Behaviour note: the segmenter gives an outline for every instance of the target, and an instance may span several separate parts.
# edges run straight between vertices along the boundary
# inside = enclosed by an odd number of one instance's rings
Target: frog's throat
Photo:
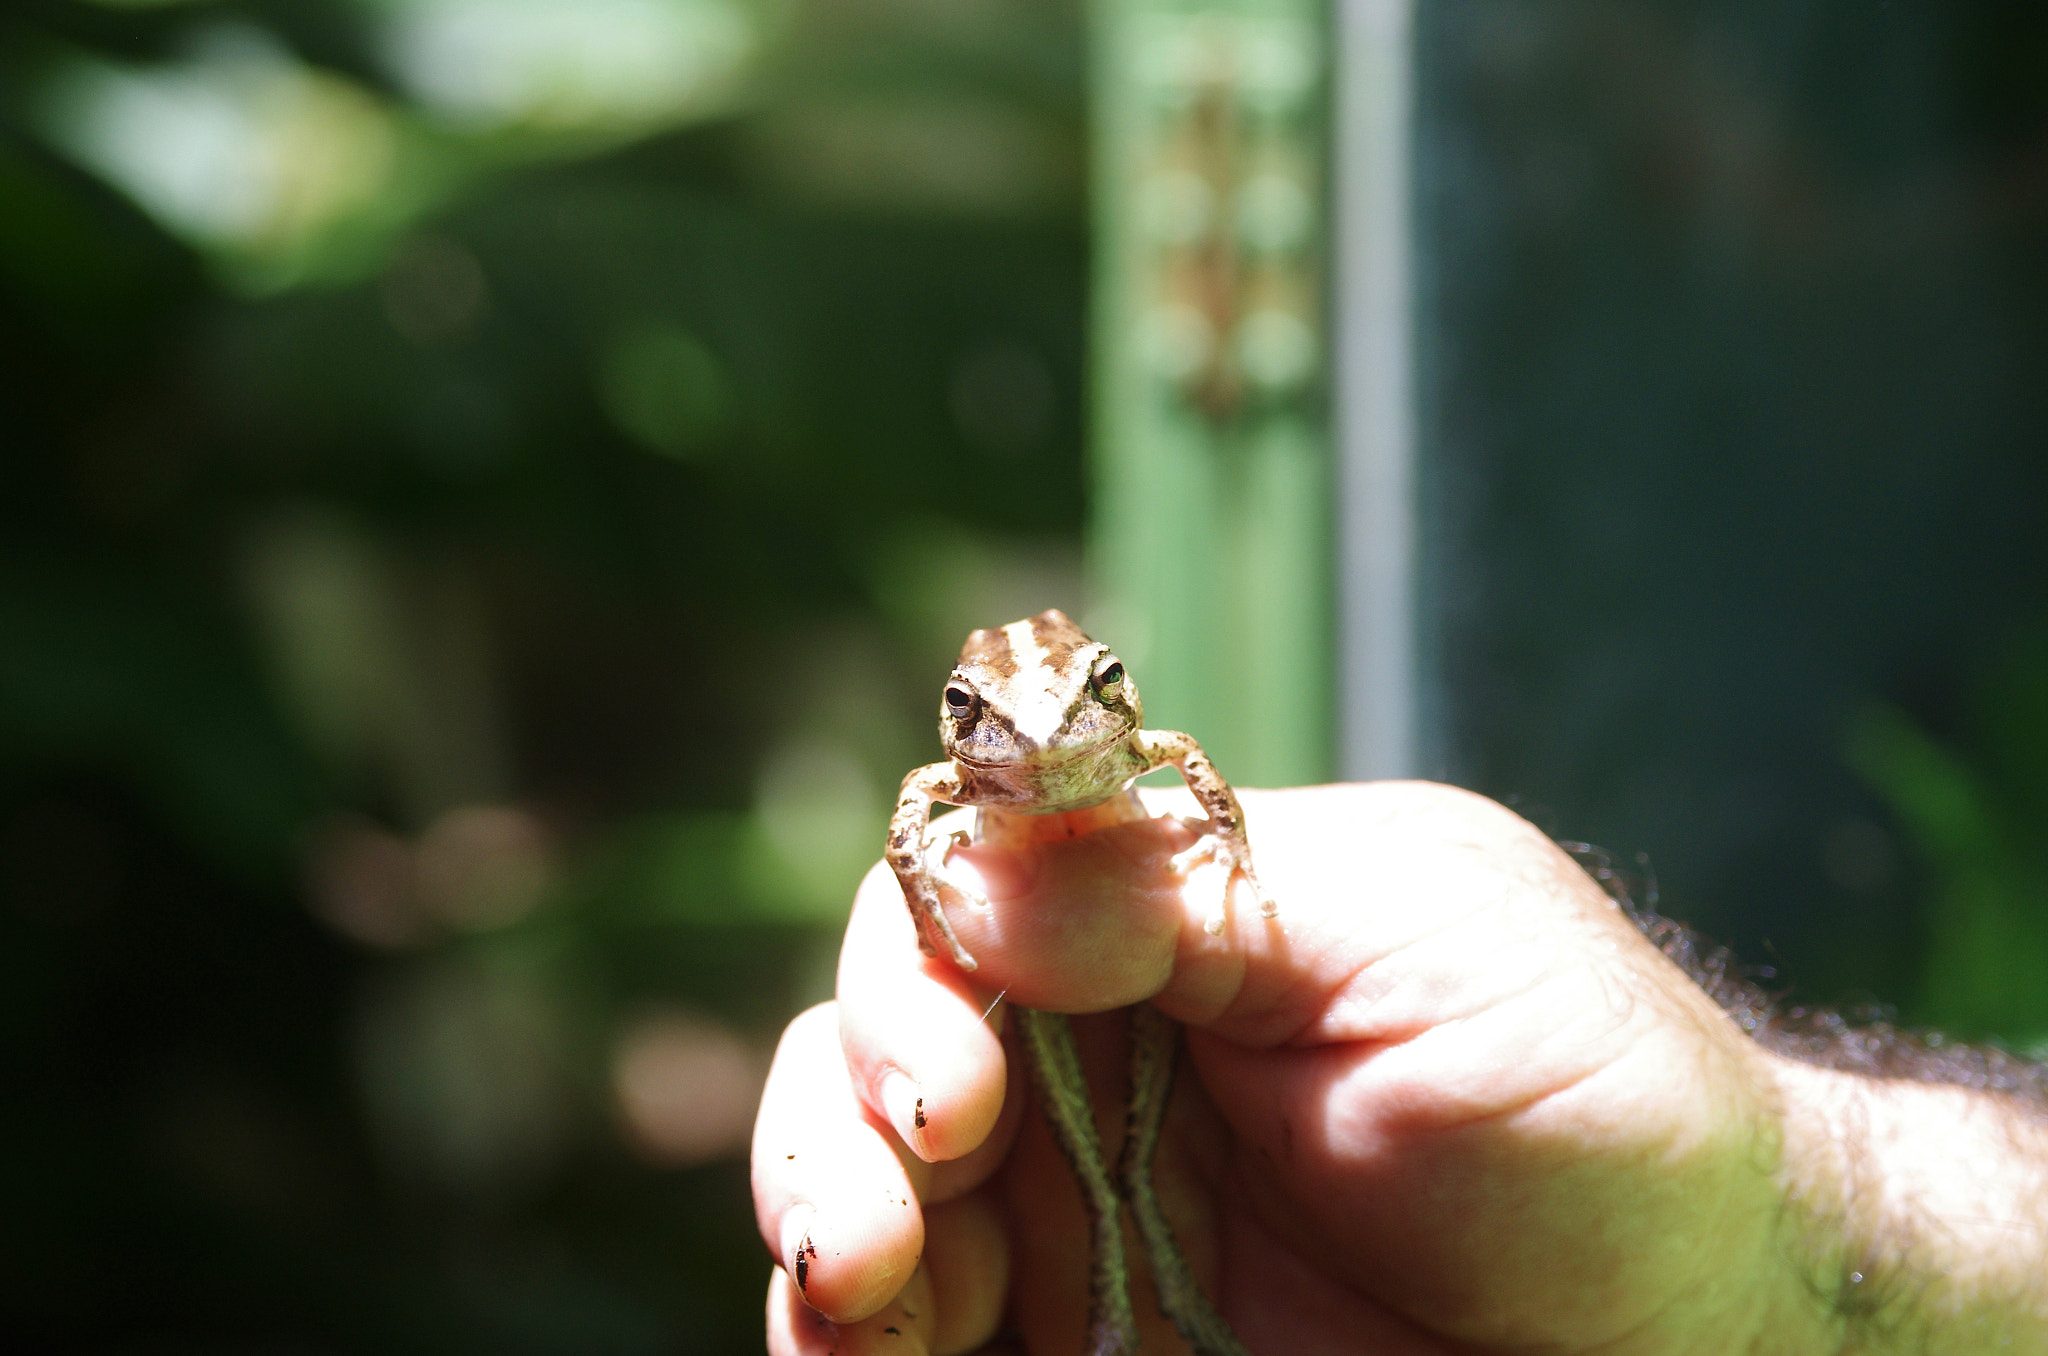
[[[1096,804],[1060,812],[1037,812],[988,806],[977,807],[974,842],[1023,851],[1036,844],[1074,838],[1108,827],[1151,817],[1133,789],[1129,788]]]

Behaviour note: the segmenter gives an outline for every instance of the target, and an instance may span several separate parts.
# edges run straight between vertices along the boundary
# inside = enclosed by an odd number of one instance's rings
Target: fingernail
[[[890,1122],[904,1142],[921,1157],[925,1157],[924,1130],[927,1122],[922,1095],[918,1083],[900,1071],[892,1071],[884,1077],[880,1090],[884,1110]]]
[[[810,1234],[816,1217],[815,1208],[807,1203],[799,1202],[791,1205],[785,1212],[781,1228],[781,1256],[800,1292],[807,1294],[810,1267],[817,1259],[817,1251]]]

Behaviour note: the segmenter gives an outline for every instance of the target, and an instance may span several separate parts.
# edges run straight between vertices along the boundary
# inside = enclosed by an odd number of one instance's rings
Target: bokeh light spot
[[[660,1012],[629,1024],[617,1042],[612,1068],[614,1098],[628,1143],[644,1158],[668,1166],[685,1166],[739,1153],[744,1148],[763,1081],[761,1061],[740,1037],[716,1022],[675,1012]]]
[[[726,423],[732,402],[730,381],[723,363],[700,339],[676,325],[658,322],[629,330],[616,337],[601,356],[596,383],[601,403],[615,425],[647,449],[674,456],[688,455]]]

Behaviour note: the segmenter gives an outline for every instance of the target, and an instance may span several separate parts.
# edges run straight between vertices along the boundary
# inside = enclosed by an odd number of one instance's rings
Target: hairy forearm
[[[1822,1335],[1816,1350],[1874,1356],[1975,1356],[1979,1353],[2048,1354],[2048,1110],[2027,1099],[1943,1084],[1872,1078],[1771,1056],[1784,1122],[1782,1173],[1788,1205],[1784,1242],[1806,1304],[1807,1328]]]
[[[1826,1009],[1789,1008],[1749,979],[1730,952],[1629,899],[1626,880],[1595,850],[1567,844],[1598,868],[1595,875],[1648,938],[1747,1033],[1777,1102],[1776,1173],[1785,1207],[1776,1258],[1765,1266],[1782,1284],[1766,1286],[1768,1315],[1753,1350],[1795,1356],[1969,1356],[1992,1352],[2048,1355],[2048,1068],[1992,1047],[1960,1044],[1914,1034],[1881,1019],[1858,1022]]]

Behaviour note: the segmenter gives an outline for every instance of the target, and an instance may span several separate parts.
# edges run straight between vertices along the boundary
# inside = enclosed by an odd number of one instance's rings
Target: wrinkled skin
[[[1161,1192],[1207,1290],[1253,1353],[1708,1353],[1804,1349],[1827,1324],[1785,1208],[1773,1063],[1639,934],[1574,862],[1532,827],[1490,801],[1442,787],[1395,783],[1242,795],[1263,880],[1287,908],[1279,920],[1236,906],[1222,935],[1205,933],[1220,872],[1179,879],[1166,864],[1193,832],[1170,817],[1122,825],[1027,855],[968,847],[954,861],[981,874],[991,905],[948,913],[982,968],[972,976],[921,954],[895,879],[879,868],[861,886],[842,954],[838,1001],[800,1016],[784,1036],[757,1124],[753,1182],[763,1236],[780,1262],[769,1291],[771,1353],[972,1352],[999,1335],[1043,1356],[1079,1352],[1086,1304],[1086,1240],[1075,1185],[1034,1113],[988,1009],[998,993],[1035,1008],[1094,1013],[1147,1000],[1187,1026],[1187,1050],[1159,1164]],[[1078,1021],[1098,1096],[1111,1102],[1121,1062],[1121,1017]],[[1182,1350],[1140,1293],[1146,1352]],[[1192,812],[1185,795],[1160,795],[1151,808]]]

